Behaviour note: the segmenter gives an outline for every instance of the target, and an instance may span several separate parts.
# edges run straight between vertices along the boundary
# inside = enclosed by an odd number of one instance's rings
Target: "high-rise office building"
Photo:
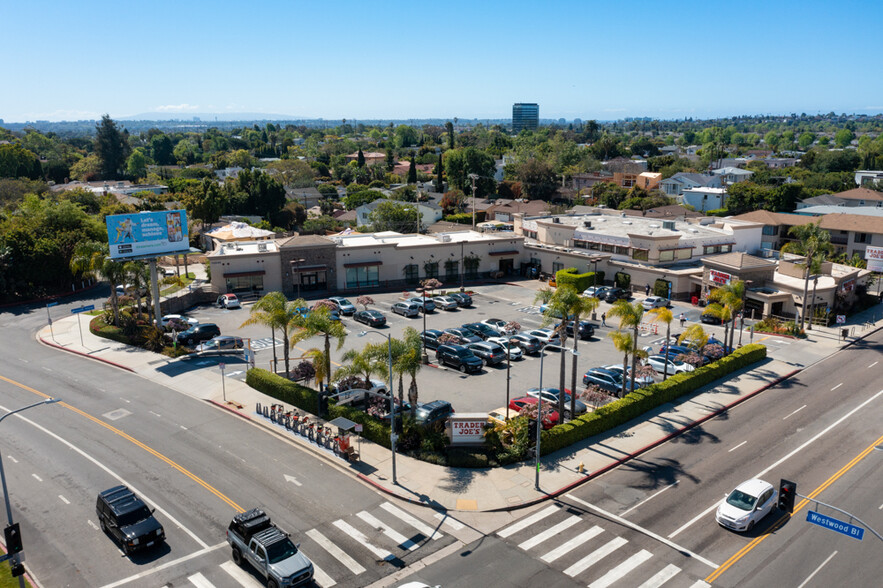
[[[513,105],[512,118],[513,132],[517,134],[523,129],[534,130],[538,129],[539,113],[539,105],[536,103],[517,103]]]

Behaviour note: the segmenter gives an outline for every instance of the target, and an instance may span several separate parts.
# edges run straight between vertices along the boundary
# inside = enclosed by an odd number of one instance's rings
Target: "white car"
[[[695,370],[694,366],[685,362],[676,361],[670,358],[668,360],[668,369],[665,368],[666,362],[665,356],[661,355],[650,355],[644,361],[644,363],[649,364],[655,370],[660,373],[665,373],[674,374],[684,372],[691,372]]]
[[[419,315],[421,311],[422,305],[416,302],[401,302],[401,301],[393,304],[391,308],[392,312],[407,317],[414,317]]]
[[[716,510],[715,519],[720,525],[735,531],[751,531],[755,525],[771,512],[777,501],[777,492],[771,484],[759,479],[752,479],[739,484],[721,503]]]
[[[442,309],[447,311],[452,310],[456,310],[459,306],[456,300],[448,296],[436,296],[432,298],[432,299],[438,307]]]
[[[356,309],[354,305],[350,301],[343,297],[329,297],[328,300],[332,302],[336,305],[339,312],[344,315],[351,315],[355,313]]]
[[[592,286],[583,291],[581,295],[588,297],[592,297],[600,299],[603,299],[610,287],[604,286]]]
[[[233,309],[241,307],[239,300],[235,294],[224,294],[219,296],[217,300],[217,307],[224,309]]]
[[[505,320],[494,318],[486,319],[481,322],[489,327],[499,334],[503,336],[505,330],[505,326],[508,324]]]
[[[667,308],[671,302],[666,298],[655,296],[649,296],[642,301],[642,305],[645,310],[650,310],[656,308]]]
[[[508,337],[491,337],[486,341],[499,344],[503,349],[507,351],[508,355],[510,361],[516,361],[522,359],[523,355],[523,351],[518,345],[511,342]]]
[[[539,329],[528,331],[524,334],[537,338],[541,342],[544,347],[548,345],[560,345],[560,339],[557,333],[556,333],[550,329],[543,328],[545,329]]]
[[[183,329],[180,330],[185,330],[198,325],[199,321],[194,318],[188,317],[178,314],[170,314],[168,315],[164,315],[161,319],[161,326],[164,328],[169,328],[172,322],[177,322],[187,326]]]
[[[636,387],[649,385],[655,382],[654,378],[648,375],[643,376],[636,376],[635,381]],[[623,372],[623,364],[611,364],[609,365],[602,366],[603,369],[618,373],[621,379]],[[626,373],[631,374],[631,366],[628,366],[628,370]]]

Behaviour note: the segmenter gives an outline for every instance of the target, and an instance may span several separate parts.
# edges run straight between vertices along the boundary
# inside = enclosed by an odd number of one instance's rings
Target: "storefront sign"
[[[177,253],[186,253],[189,249],[189,242],[186,210],[175,210],[173,211],[147,212],[132,214],[110,215],[105,218],[108,236],[110,255],[112,259],[119,259],[155,256]]]
[[[483,434],[488,421],[487,415],[483,413],[477,413],[465,414],[461,413],[450,416],[450,432],[452,444],[479,444],[483,442]]]
[[[717,284],[725,285],[730,283],[731,275],[726,273],[711,269],[709,271],[709,276],[711,281]]]
[[[852,291],[855,286],[855,279],[849,279],[851,280],[844,281],[841,285],[841,292],[847,293]]]
[[[866,246],[865,257],[867,264],[867,269],[876,272],[883,272],[883,247]]]

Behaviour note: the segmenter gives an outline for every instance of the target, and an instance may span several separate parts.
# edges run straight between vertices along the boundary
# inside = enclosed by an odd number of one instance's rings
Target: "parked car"
[[[642,376],[636,376],[635,381],[636,386],[643,387],[655,383],[654,377],[647,375]],[[621,382],[623,371],[623,364],[610,364],[602,367],[601,369],[608,370],[616,373]],[[625,373],[629,374],[629,378],[630,380],[631,369],[630,365]]]
[[[204,323],[191,328],[178,334],[176,338],[179,344],[184,344],[190,347],[202,342],[207,341],[221,334],[219,327],[215,324],[211,323]]]
[[[415,317],[419,315],[422,307],[421,304],[408,301],[400,301],[394,303],[391,308],[392,312],[407,317]]]
[[[580,339],[587,340],[594,336],[595,332],[595,328],[593,324],[588,321],[580,320],[578,330]],[[574,325],[575,321],[572,320],[565,323],[565,331],[569,337],[574,337]],[[555,327],[555,331],[559,331],[560,323]]]
[[[518,411],[507,407],[501,407],[496,409],[495,409],[488,412],[488,419],[491,425],[504,424],[509,420],[518,417]]]
[[[450,402],[439,400],[436,400],[425,403],[418,403],[416,411],[416,419],[417,424],[428,427],[445,422],[455,411]]]
[[[336,395],[338,405],[348,404],[351,405],[355,404],[364,405],[370,398],[379,396],[388,395],[388,388],[385,382],[378,380],[372,380],[366,381],[361,378],[349,377],[331,384],[330,389],[331,393]]]
[[[235,309],[241,307],[239,300],[235,294],[230,293],[219,296],[216,303],[219,308],[228,309]]]
[[[536,337],[525,333],[517,333],[508,338],[511,342],[519,346],[525,354],[532,354],[539,353],[543,347],[543,343]]]
[[[472,373],[481,371],[484,363],[469,349],[461,345],[444,344],[437,347],[436,354],[436,358],[439,364],[446,365],[457,368],[461,373]]]
[[[562,318],[562,313],[557,309],[551,308],[549,304],[545,303],[540,306],[540,310],[543,315],[550,317],[558,318]]]
[[[670,305],[670,301],[666,298],[661,297],[657,296],[649,296],[642,301],[642,305],[645,310],[650,310],[656,308],[666,308]]]
[[[450,328],[443,331],[451,335],[457,339],[456,343],[460,345],[466,345],[481,341],[483,339],[468,329],[462,328]]]
[[[448,295],[456,301],[459,307],[464,308],[472,307],[473,301],[470,295],[465,293],[459,292],[455,292]]]
[[[119,544],[126,555],[142,549],[147,549],[161,543],[165,540],[164,530],[162,526],[153,515],[153,511],[127,487],[119,485],[99,493],[96,505],[96,510],[100,528],[104,533],[108,534]]]
[[[534,405],[538,404],[538,398],[529,396],[526,396],[518,398],[512,399],[509,404],[509,409],[519,412],[526,406]],[[554,410],[543,417],[543,429],[549,429],[557,425],[560,419],[558,412]]]
[[[583,291],[582,295],[584,296],[597,298],[602,301],[606,295],[607,291],[611,288],[607,286],[592,286]]]
[[[482,323],[469,323],[467,324],[461,325],[462,328],[467,329],[475,334],[485,340],[491,337],[498,336],[498,333],[490,327]]]
[[[307,317],[311,312],[313,312],[316,307],[315,304],[312,308],[300,307],[294,310],[298,313],[303,317]],[[336,309],[330,309],[324,306],[323,307],[329,312],[329,318],[334,321],[340,321],[340,312]]]
[[[353,315],[356,311],[356,307],[347,299],[343,297],[334,296],[336,297],[329,297],[328,300],[334,303],[337,307],[338,312],[344,315]]]
[[[163,277],[172,277],[177,275],[176,269],[173,267],[158,267],[158,270],[162,273]]]
[[[659,354],[664,356],[666,353],[666,348],[668,348],[668,355],[670,359],[679,355],[683,355],[696,352],[698,353],[698,351],[687,346],[681,345],[670,345],[672,346],[663,345],[659,350]]]
[[[483,362],[485,366],[490,366],[502,363],[506,358],[506,352],[504,348],[498,344],[488,341],[474,343],[470,344],[466,347],[473,352]]]
[[[481,323],[486,325],[496,332],[499,336],[505,334],[505,326],[509,323],[501,319],[496,318],[484,319]]]
[[[523,359],[523,352],[521,348],[508,337],[502,336],[504,337],[493,337],[488,339],[487,342],[492,342],[500,345],[506,352],[510,361],[515,361]]]
[[[358,322],[374,327],[380,327],[386,325],[386,317],[380,312],[376,310],[361,310],[353,313],[353,319]]]
[[[539,397],[541,394],[544,402],[550,402],[557,406],[559,400],[560,392],[559,388],[543,388],[541,393],[539,388],[534,387],[527,390],[526,395],[533,397]],[[571,391],[565,388],[565,408],[564,415],[567,419],[571,418],[570,407],[572,398]],[[588,408],[586,404],[578,399],[574,402],[577,415],[586,413]]]
[[[198,325],[199,321],[194,318],[188,317],[178,314],[171,314],[161,317],[161,326],[165,329],[171,329],[175,327],[180,327],[184,326],[186,328],[177,328],[174,330],[185,330],[188,328]]]
[[[765,517],[772,511],[777,502],[777,492],[771,484],[759,479],[751,479],[740,484],[721,502],[716,511],[715,518],[720,525],[735,531],[750,531]]]
[[[670,374],[694,371],[694,366],[685,362],[675,360],[669,357],[667,371]],[[663,373],[666,368],[666,360],[664,355],[651,355],[642,361],[650,366],[659,373]]]
[[[459,306],[456,300],[449,296],[437,296],[432,299],[438,307],[442,309],[447,311],[456,310]]]
[[[605,294],[604,300],[609,303],[613,303],[619,300],[627,300],[631,297],[629,292],[621,288],[615,287],[608,290]]]
[[[213,338],[197,347],[197,350],[202,352],[211,351],[220,351],[241,349],[245,346],[242,338],[233,336],[225,336],[221,335]]]
[[[616,394],[622,390],[622,381],[620,377],[621,373],[601,368],[591,368],[583,375],[583,384],[588,385],[593,384],[610,393]],[[628,390],[629,384],[626,384]]]
[[[421,310],[425,312],[432,312],[435,310],[436,306],[432,298],[419,296],[410,298],[406,301],[418,304]]]
[[[539,329],[527,331],[526,334],[538,339],[544,347],[548,345],[560,345],[560,338],[557,333],[552,330],[547,328]]]
[[[429,329],[420,333],[421,340],[423,341],[426,348],[429,349],[436,349],[440,344],[438,339],[443,333],[442,331],[434,329]]]
[[[700,318],[700,322],[705,324],[716,325],[722,325],[723,321],[719,317],[715,316],[707,311],[706,311],[701,314]],[[730,322],[730,320],[725,322]]]

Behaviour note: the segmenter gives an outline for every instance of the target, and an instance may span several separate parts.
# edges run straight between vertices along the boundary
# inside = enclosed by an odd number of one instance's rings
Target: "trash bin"
[[[849,333],[849,332],[848,328],[842,328],[841,331],[841,337],[842,339],[846,339],[848,337]]]

